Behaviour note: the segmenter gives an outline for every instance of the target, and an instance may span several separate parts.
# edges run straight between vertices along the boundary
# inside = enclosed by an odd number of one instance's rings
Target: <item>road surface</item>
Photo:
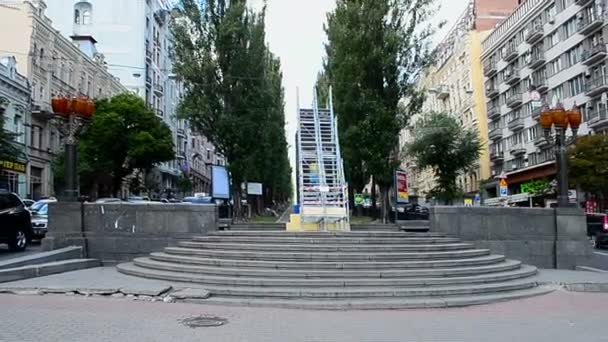
[[[601,249],[593,249],[593,256],[590,267],[591,266],[600,269],[608,271],[608,248],[603,247],[605,248]]]
[[[41,246],[39,240],[29,245],[24,252],[13,252],[9,251],[7,244],[0,244],[0,261],[5,261],[5,260],[17,257],[24,256],[41,252]]]
[[[118,341],[141,342],[165,341],[270,342],[326,341],[337,342],[371,341],[375,342],[394,341],[504,342],[523,341],[541,342],[580,341],[608,341],[608,334],[605,328],[608,294],[594,293],[575,293],[559,291],[548,295],[518,301],[466,308],[402,311],[313,311],[212,306],[192,304],[171,304],[134,301],[123,298],[76,297],[63,295],[28,296],[0,295],[0,341],[21,342],[81,341],[92,342]],[[227,319],[228,323],[224,326],[208,328],[192,328],[184,326],[180,320],[198,315],[215,316]]]

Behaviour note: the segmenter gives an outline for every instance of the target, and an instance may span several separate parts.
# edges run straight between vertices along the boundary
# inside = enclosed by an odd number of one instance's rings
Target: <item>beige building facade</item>
[[[87,96],[91,98],[103,98],[127,91],[114,76],[109,73],[105,64],[103,55],[96,53],[94,49],[95,43],[94,39],[76,37],[69,39],[60,34],[53,26],[51,20],[45,15],[46,5],[43,0],[17,1],[0,4],[0,31],[5,33],[0,41],[1,54],[15,57],[18,72],[29,81],[31,100],[25,119],[24,136],[28,159],[26,170],[26,196],[35,199],[53,195],[53,179],[51,165],[62,144],[62,138],[49,121],[52,116],[51,99],[55,95],[78,96]]]
[[[402,145],[406,145],[415,139],[416,124],[424,115],[433,112],[444,112],[452,115],[461,122],[464,127],[477,131],[485,146],[474,169],[458,177],[457,183],[465,194],[475,194],[479,192],[480,181],[488,179],[491,175],[487,141],[488,137],[484,82],[481,59],[482,49],[482,42],[490,33],[495,25],[508,16],[511,10],[517,6],[517,1],[499,1],[482,0],[471,1],[465,11],[443,41],[437,47],[437,63],[425,71],[418,84],[427,94],[421,113],[412,118],[412,125],[402,133],[401,140]],[[402,167],[408,171],[410,182],[410,190],[414,195],[427,196],[436,185],[434,170],[417,168],[415,160],[406,156]]]

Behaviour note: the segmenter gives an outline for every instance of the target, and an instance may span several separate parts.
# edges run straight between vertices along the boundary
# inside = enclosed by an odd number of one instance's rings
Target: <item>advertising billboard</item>
[[[395,173],[395,183],[397,194],[397,203],[400,204],[405,203],[409,203],[409,198],[407,182],[407,175],[405,171],[397,170]]]
[[[221,166],[214,165],[212,168],[212,186],[211,197],[219,199],[230,199],[230,181],[228,172],[225,167]]]

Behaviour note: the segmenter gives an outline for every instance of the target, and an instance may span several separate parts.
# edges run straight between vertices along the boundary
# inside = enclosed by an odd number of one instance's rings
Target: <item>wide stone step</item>
[[[184,241],[178,243],[178,246],[188,248],[194,248],[220,250],[229,251],[233,250],[244,251],[265,251],[306,252],[313,252],[317,253],[322,252],[417,252],[440,251],[450,251],[468,249],[474,248],[471,244],[465,243],[439,244],[424,244],[410,245],[406,244],[392,245],[371,244],[347,245],[292,244],[288,245],[267,244],[255,243],[251,244],[239,243],[211,242],[202,242]]]
[[[263,236],[267,237],[271,236],[276,237],[329,237],[333,236],[338,237],[373,237],[396,238],[419,237],[427,238],[442,237],[446,237],[446,234],[429,232],[427,233],[403,232],[381,231],[361,231],[339,232],[298,232],[276,231],[240,231],[228,230],[226,231],[214,231],[209,233],[210,236]]]
[[[177,247],[166,247],[165,252],[169,254],[188,255],[193,256],[215,258],[258,260],[310,261],[377,261],[418,260],[455,259],[476,257],[490,254],[489,249],[474,249],[451,251],[409,252],[379,252],[375,253],[357,252],[321,252],[317,253],[305,252],[295,252],[283,251],[275,252],[269,251],[217,250]]]
[[[423,244],[446,243],[457,243],[461,240],[457,238],[446,238],[442,237],[438,238],[411,237],[393,238],[371,237],[312,237],[308,238],[287,236],[280,237],[269,236],[271,237],[261,236],[199,236],[193,238],[193,241],[202,242],[216,242],[239,243],[254,243],[269,244],[273,243],[282,244],[299,244],[303,243],[314,244],[383,244],[387,245],[404,244]]]
[[[429,297],[448,296],[469,295],[527,289],[534,287],[536,283],[532,281],[523,279],[498,283],[465,285],[456,285],[429,287],[408,287],[404,288],[394,287],[367,287],[347,288],[337,287],[312,288],[254,287],[216,287],[212,286],[204,288],[213,296],[218,296],[256,298],[347,298],[380,298],[403,297]]]
[[[508,281],[533,276],[538,272],[535,267],[525,265],[516,270],[471,276],[435,278],[422,277],[416,278],[388,278],[384,279],[354,278],[326,279],[298,279],[294,278],[282,279],[269,279],[245,277],[235,277],[213,276],[183,272],[159,270],[141,267],[131,263],[117,265],[118,270],[126,274],[148,278],[182,282],[189,282],[208,285],[237,286],[282,287],[356,287],[360,286],[413,287],[467,284],[478,284]]]
[[[437,308],[460,307],[465,306],[487,304],[542,295],[552,292],[555,288],[547,287],[535,287],[527,289],[470,295],[429,297],[414,297],[405,299],[401,297],[381,298],[361,298],[357,299],[347,298],[330,299],[326,298],[321,299],[291,298],[287,299],[275,298],[249,298],[215,295],[200,302],[211,305],[221,305],[267,307],[316,310],[364,310]]]
[[[281,278],[298,278],[302,279],[319,278],[327,279],[336,278],[397,278],[420,277],[447,277],[484,274],[495,272],[500,272],[518,269],[522,262],[509,260],[495,264],[482,266],[429,269],[383,270],[319,270],[302,268],[297,270],[285,270],[262,268],[263,269],[236,267],[208,266],[176,263],[166,260],[161,261],[151,258],[143,257],[134,259],[134,264],[141,267],[161,270],[202,274],[215,276],[216,275],[236,277]]]
[[[215,259],[183,255],[168,254],[161,252],[151,253],[150,258],[154,260],[184,264],[204,265],[207,266],[251,268],[264,268],[282,270],[304,269],[321,270],[369,270],[373,271],[384,270],[416,269],[421,268],[436,268],[459,267],[488,265],[504,261],[505,257],[501,255],[489,255],[466,259],[423,260],[401,261],[386,261],[382,262],[374,261],[353,262],[331,261],[269,261],[234,259]]]

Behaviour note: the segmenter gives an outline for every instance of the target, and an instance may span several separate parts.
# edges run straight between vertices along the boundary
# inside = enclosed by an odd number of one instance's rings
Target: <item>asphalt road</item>
[[[558,291],[548,295],[498,304],[451,309],[366,311],[313,311],[264,308],[228,307],[191,304],[174,304],[142,302],[121,298],[77,297],[62,295],[0,295],[0,341],[38,342],[69,341],[103,342],[108,341],[151,342],[158,341],[279,342],[320,341],[343,342],[371,341],[376,342],[393,341],[496,342],[531,341],[535,342],[588,341],[608,341],[608,333],[604,330],[608,293],[577,293]],[[181,320],[201,315],[221,317],[229,321],[220,327],[194,328],[185,326]]]
[[[13,252],[9,251],[8,246],[4,244],[0,244],[0,261],[3,261],[12,258],[28,255],[37,253],[41,252],[41,246],[39,241],[34,241],[31,245],[27,246],[26,250],[23,252]]]
[[[600,269],[608,271],[608,248],[605,247],[601,249],[593,249],[593,258],[590,266]]]

